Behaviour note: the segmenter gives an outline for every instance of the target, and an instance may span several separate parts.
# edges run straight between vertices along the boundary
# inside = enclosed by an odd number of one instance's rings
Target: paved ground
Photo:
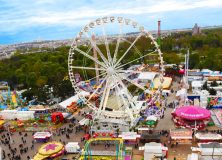
[[[156,127],[154,128],[157,130],[164,130],[162,129],[166,130],[175,129],[175,126],[171,118],[172,118],[171,113],[173,110],[174,109],[168,108],[165,110],[165,115],[163,119],[159,120]]]
[[[13,143],[10,144],[10,145],[12,149],[17,148],[15,155],[21,155],[21,159],[23,160],[27,160],[27,156],[30,156],[31,158],[37,153],[38,149],[42,144],[43,143],[34,143],[34,147],[35,148],[31,149],[33,139],[32,134],[32,132],[26,132],[27,133],[27,137],[24,136],[25,133],[24,134],[23,132],[21,137],[17,131],[10,137],[12,137]],[[65,134],[60,134],[60,136],[57,135],[57,134],[52,137],[51,140],[51,141],[55,140],[56,141],[60,141],[64,143],[65,144],[68,142],[80,142],[81,138],[85,134],[83,130],[79,132],[76,135],[75,130],[75,126],[73,132],[69,134],[70,139],[67,138]],[[27,148],[28,146],[28,150],[27,153],[20,154],[20,150],[19,145],[22,144],[23,144],[23,149]],[[6,153],[7,156],[10,151],[8,145],[3,145],[1,142],[1,146]],[[27,143],[23,143],[21,138],[22,136]],[[61,128],[68,128],[68,124],[66,124]],[[8,133],[4,132],[0,134],[0,138],[3,134],[5,135]],[[10,157],[6,156],[5,160],[10,160]],[[82,142],[81,145],[82,146],[83,146]],[[11,155],[13,154],[11,153],[10,153]],[[12,159],[15,160],[17,159]]]

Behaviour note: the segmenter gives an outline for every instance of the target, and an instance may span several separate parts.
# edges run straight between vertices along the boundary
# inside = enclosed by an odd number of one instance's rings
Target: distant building
[[[196,24],[198,23],[196,23],[193,28],[192,31],[192,35],[197,35],[201,34],[201,30],[199,26]]]

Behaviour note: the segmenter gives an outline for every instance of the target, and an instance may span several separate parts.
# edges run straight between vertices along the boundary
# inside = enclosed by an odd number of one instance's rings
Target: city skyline
[[[196,22],[200,26],[208,26],[221,25],[221,22],[218,20],[222,14],[222,1],[218,0],[198,0],[194,1],[188,0],[184,1],[168,0],[161,1],[147,0],[134,0],[128,1],[124,0],[118,1],[113,1],[109,0],[105,2],[101,0],[87,0],[76,2],[68,0],[63,1],[57,0],[45,0],[31,1],[26,0],[18,1],[14,0],[8,1],[4,0],[0,0],[1,4],[0,9],[0,44],[8,44],[32,41],[37,40],[57,40],[74,38],[83,26],[93,20],[100,17],[113,15],[114,16],[121,16],[134,19],[149,30],[157,30],[157,21],[161,19],[162,23],[161,29],[165,30],[169,29],[192,28]]]

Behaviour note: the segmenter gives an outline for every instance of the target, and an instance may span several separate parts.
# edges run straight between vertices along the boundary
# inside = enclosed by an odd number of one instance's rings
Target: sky
[[[222,0],[0,0],[0,44],[9,44],[39,40],[57,40],[74,38],[84,25],[95,19],[106,16],[121,16],[133,19],[143,26],[148,30],[157,30],[157,21],[161,19],[161,29],[172,29],[191,28],[196,23],[200,26],[207,26],[222,25]]]

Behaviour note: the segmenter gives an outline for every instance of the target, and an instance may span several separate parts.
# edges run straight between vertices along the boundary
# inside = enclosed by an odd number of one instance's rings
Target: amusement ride
[[[164,70],[162,53],[158,44],[150,32],[136,22],[130,19],[121,17],[114,17],[110,16],[97,19],[84,26],[80,32],[78,33],[71,46],[68,57],[68,64],[69,78],[76,93],[79,97],[89,108],[93,110],[93,120],[92,127],[99,129],[98,125],[104,127],[108,126],[109,130],[115,130],[124,126],[122,130],[127,130],[136,125],[140,117],[142,111],[155,106],[159,111],[162,107],[161,98],[162,100],[162,89]],[[83,81],[77,81],[74,74],[81,69],[85,79],[84,84]],[[159,85],[154,89],[153,80],[159,78]],[[84,90],[91,94],[87,97],[83,94],[81,94]],[[150,79],[143,79],[147,72]],[[141,101],[137,100],[139,96]],[[153,59],[156,60],[154,65]]]

